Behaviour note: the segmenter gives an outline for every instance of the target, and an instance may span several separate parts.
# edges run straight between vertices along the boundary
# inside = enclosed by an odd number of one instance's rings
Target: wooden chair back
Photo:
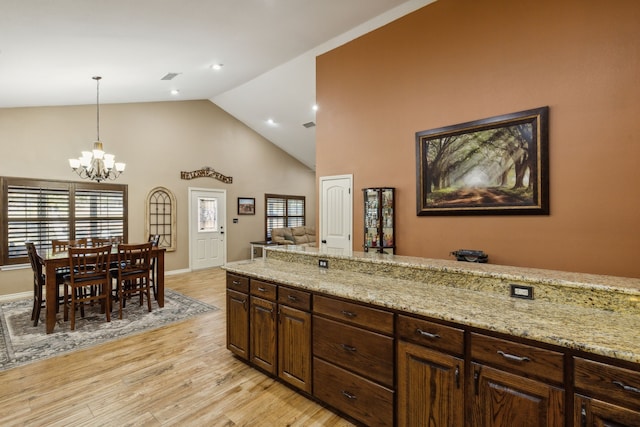
[[[138,244],[118,244],[118,272],[120,276],[128,276],[135,274],[148,275],[151,267],[151,253],[152,245],[151,241],[146,243]]]
[[[44,285],[43,266],[43,262],[41,258],[38,254],[34,242],[25,242],[25,247],[26,245],[29,260],[34,274],[34,279],[38,275],[38,281],[42,280],[42,285]]]
[[[147,299],[148,312],[152,312],[150,291],[151,287],[150,281],[151,263],[150,265],[152,243],[150,242],[139,244],[122,244],[118,245],[118,260],[115,272],[112,269],[112,274],[117,280],[117,291],[119,303],[119,318],[122,319],[125,300],[128,295],[138,294],[140,299],[140,305],[142,305],[145,294]]]
[[[79,238],[81,239],[63,240],[52,240],[52,253],[63,252],[67,252],[70,247],[82,247],[86,248],[89,244],[89,240],[86,238]]]
[[[157,247],[159,245],[160,235],[158,234],[150,234],[149,237],[148,242],[151,242],[153,247]]]
[[[94,246],[101,246],[110,245],[111,243],[111,239],[107,237],[108,238],[102,237],[93,237],[89,240],[91,240],[91,245]]]
[[[118,245],[124,243],[125,243],[123,236],[112,236],[108,239],[110,239],[111,244]]]
[[[108,280],[108,276],[110,264],[111,248],[110,244],[102,246],[86,247],[69,246],[68,249],[70,265],[70,279],[71,283],[83,281],[83,286],[94,282],[99,283]]]
[[[75,318],[76,306],[80,306],[81,314],[84,318],[84,304],[96,301],[100,301],[108,323],[110,321],[111,279],[109,274],[111,250],[111,245],[93,246],[85,247],[69,246],[68,251],[70,268],[69,275],[65,276],[64,307],[64,316],[65,322],[69,317],[69,311],[71,315],[70,329],[75,330]]]
[[[43,291],[45,287],[45,277],[43,273],[44,262],[38,254],[34,242],[24,242],[27,249],[28,255],[33,272],[33,304],[31,318],[34,327],[38,325],[41,308],[43,307],[44,299]]]

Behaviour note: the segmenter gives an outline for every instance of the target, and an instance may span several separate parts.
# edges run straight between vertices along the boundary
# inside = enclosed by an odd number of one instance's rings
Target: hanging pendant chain
[[[100,120],[99,99],[99,86],[101,77],[99,76],[95,76],[97,77],[92,77],[96,80],[97,84],[96,106],[97,118],[97,141],[100,141],[100,135],[99,137],[100,131]]]

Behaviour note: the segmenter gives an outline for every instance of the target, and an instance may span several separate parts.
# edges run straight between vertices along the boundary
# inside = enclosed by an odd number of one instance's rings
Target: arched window
[[[159,247],[166,248],[167,251],[176,251],[176,233],[177,229],[176,220],[176,216],[177,206],[175,196],[167,189],[163,187],[156,187],[149,192],[146,202],[146,214],[145,229],[147,235],[160,234]]]

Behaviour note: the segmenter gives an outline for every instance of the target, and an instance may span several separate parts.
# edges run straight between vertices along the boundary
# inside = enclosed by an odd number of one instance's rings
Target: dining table
[[[52,333],[55,327],[58,304],[56,302],[58,297],[56,277],[56,271],[61,268],[69,267],[70,263],[69,256],[67,251],[53,252],[50,248],[42,254],[45,267],[45,282],[46,294],[45,301],[46,323],[46,334]],[[164,307],[164,255],[167,248],[153,247],[151,251],[151,257],[156,259],[155,267],[156,269],[156,287],[157,289],[156,300],[159,307]],[[117,256],[117,246],[113,245],[112,256]]]

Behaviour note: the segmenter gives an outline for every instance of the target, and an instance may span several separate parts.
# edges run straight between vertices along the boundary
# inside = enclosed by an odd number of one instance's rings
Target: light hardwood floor
[[[6,426],[318,426],[349,426],[353,425],[326,409],[234,358],[226,348],[225,287],[225,272],[220,269],[212,269],[166,277],[166,287],[219,307],[218,311],[197,316],[180,323],[84,350],[0,372],[0,426]]]

